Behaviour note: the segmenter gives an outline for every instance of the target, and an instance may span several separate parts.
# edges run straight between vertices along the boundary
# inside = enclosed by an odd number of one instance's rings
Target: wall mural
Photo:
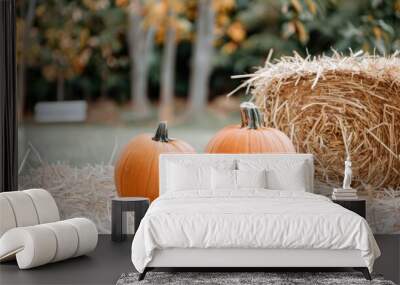
[[[319,193],[329,196],[334,188],[343,186],[345,158],[352,162],[352,187],[357,189],[357,195],[367,197],[367,218],[375,233],[400,233],[400,60],[399,56],[400,42],[399,6],[390,1],[279,1],[234,1],[130,1],[126,0],[44,1],[16,1],[17,17],[17,70],[19,178],[19,189],[46,188],[55,197],[63,219],[84,215],[97,223],[100,233],[110,233],[110,198],[117,196],[114,174],[120,174],[117,161],[122,149],[133,139],[146,133],[153,133],[159,121],[168,121],[170,138],[179,138],[193,147],[177,145],[181,151],[212,152],[252,152],[291,151],[311,153],[315,156],[315,188]],[[156,168],[158,163],[150,163],[147,158],[159,152],[174,151],[173,143],[157,143],[147,136],[147,141],[131,145],[141,161],[138,172],[145,186],[145,167]],[[255,134],[250,145],[244,136],[251,132]],[[153,179],[151,198],[155,198],[157,185]],[[146,190],[139,193],[150,195]]]
[[[298,56],[283,58],[275,63],[267,62],[265,66],[253,74],[248,75],[249,79],[238,87],[249,87],[252,98],[263,110],[266,124],[285,132],[294,144],[297,152],[311,153],[315,154],[316,192],[330,196],[333,187],[340,187],[344,176],[344,160],[350,155],[352,162],[353,187],[361,194],[368,197],[367,218],[375,233],[400,233],[400,155],[398,154],[400,133],[400,81],[400,59],[396,57],[380,57],[356,54],[346,57],[337,54],[331,58],[326,56],[310,59],[304,59]],[[21,178],[21,188],[26,188],[30,185],[39,185],[50,190],[60,204],[61,212],[67,217],[85,214],[96,221],[103,232],[109,232],[110,197],[115,195],[113,165],[89,166],[79,169],[63,164],[51,165],[44,163],[42,167]],[[235,145],[237,138],[233,136],[228,139],[230,144]],[[215,142],[215,137],[210,142]]]

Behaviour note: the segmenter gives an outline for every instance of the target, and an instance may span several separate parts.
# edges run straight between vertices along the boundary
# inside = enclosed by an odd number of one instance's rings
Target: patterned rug
[[[235,284],[239,285],[246,284],[287,285],[310,284],[323,285],[356,285],[360,284],[377,285],[396,285],[392,281],[384,280],[381,276],[373,275],[373,281],[366,280],[361,273],[357,272],[268,272],[148,272],[144,280],[138,282],[138,273],[132,273],[122,274],[115,285],[158,284],[156,285],[170,284],[174,285],[197,284],[230,285]]]

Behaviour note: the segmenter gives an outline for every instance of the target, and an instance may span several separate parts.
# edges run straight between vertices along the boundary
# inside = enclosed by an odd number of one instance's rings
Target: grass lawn
[[[117,126],[79,123],[75,124],[43,124],[27,123],[20,126],[19,131],[19,163],[21,164],[28,151],[29,153],[23,169],[36,166],[42,160],[51,163],[61,161],[69,163],[75,166],[81,166],[87,164],[109,163],[112,156],[114,163],[113,151],[116,146],[116,154],[131,139],[135,136],[142,133],[154,133],[157,124],[156,120],[147,122]],[[183,123],[169,126],[169,136],[172,138],[178,138],[184,140],[193,146],[198,152],[202,152],[210,138],[220,129],[225,125],[239,122],[239,118],[236,115],[223,118],[218,118],[211,116],[207,116],[200,121],[195,122]],[[31,144],[33,148],[29,147]]]

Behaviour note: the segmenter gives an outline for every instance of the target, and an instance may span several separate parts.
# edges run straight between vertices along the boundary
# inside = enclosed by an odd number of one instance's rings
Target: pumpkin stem
[[[243,128],[247,126],[248,124],[248,108],[251,108],[254,104],[250,102],[244,102],[240,104],[240,108],[241,122],[241,128]]]
[[[156,132],[152,140],[157,141],[164,142],[168,142],[172,140],[168,138],[168,134],[167,121],[162,121],[160,122],[159,123]]]
[[[243,102],[240,106],[241,119],[242,121],[241,128],[257,129],[264,126],[263,118],[257,106],[254,104],[250,102]]]
[[[254,106],[256,110],[255,111],[257,115],[258,119],[259,122],[261,127],[266,127],[265,120],[264,122],[264,117],[261,113],[259,109],[255,104]]]
[[[248,114],[248,123],[246,127],[249,129],[258,129],[261,127],[260,116],[258,112],[257,113],[258,109],[256,108],[250,108],[247,110]]]

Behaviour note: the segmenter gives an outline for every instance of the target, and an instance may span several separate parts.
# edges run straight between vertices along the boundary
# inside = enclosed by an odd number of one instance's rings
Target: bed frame
[[[208,249],[186,248],[170,248],[155,251],[153,259],[139,276],[139,280],[143,280],[147,272],[151,270],[165,268],[199,269],[211,270],[224,268],[230,271],[251,271],[260,269],[283,268],[288,271],[298,268],[308,268],[312,269],[319,268],[352,268],[362,272],[367,281],[372,279],[359,250],[340,250],[318,249],[266,249],[230,248],[218,249],[212,248]],[[259,159],[273,162],[276,159],[281,160],[304,161],[306,166],[307,186],[306,191],[313,192],[313,178],[314,174],[313,157],[311,154],[199,154],[164,154],[160,156],[160,195],[166,192],[165,185],[167,185],[168,173],[168,163],[174,161],[183,163],[187,160],[188,163],[215,163],[219,160],[230,160],[234,161],[239,158],[246,159]]]
[[[188,269],[191,271],[219,271],[217,270],[242,272],[245,271],[270,271],[272,269],[288,271],[302,269],[300,270],[311,271],[338,270],[344,268],[353,268],[354,270],[361,271],[367,280],[372,280],[369,271],[362,258],[359,250],[328,250],[306,249],[239,249],[235,248],[229,249],[186,249],[172,248],[174,249],[157,250],[154,255],[153,259],[139,276],[138,280],[143,280],[147,272],[156,269],[170,270],[173,268],[184,271]]]

